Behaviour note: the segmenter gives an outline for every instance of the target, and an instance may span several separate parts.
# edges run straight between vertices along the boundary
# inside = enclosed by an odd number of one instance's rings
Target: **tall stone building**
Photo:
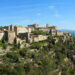
[[[4,32],[5,36],[4,34],[4,40],[8,41],[8,43],[13,44],[15,40],[16,37],[15,32],[11,31],[6,31]]]

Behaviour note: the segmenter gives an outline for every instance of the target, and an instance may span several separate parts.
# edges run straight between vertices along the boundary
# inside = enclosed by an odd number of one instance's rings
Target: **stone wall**
[[[32,31],[36,30],[38,28],[38,24],[31,24],[33,25],[28,25],[28,28],[32,29],[30,30]]]
[[[1,41],[4,36],[4,32],[0,31],[0,39]]]
[[[37,42],[45,40],[49,37],[48,36],[42,35],[33,35],[32,40],[32,42]]]
[[[33,25],[28,25],[29,29],[30,27],[37,28],[38,28],[39,25],[37,24],[31,24]]]
[[[24,37],[27,43],[31,42],[29,43],[36,42],[42,41],[47,39],[49,37],[46,35],[35,35],[31,33],[26,33],[22,35],[21,33],[22,36],[20,37],[23,38],[24,41]]]
[[[4,34],[4,40],[8,41],[8,43],[13,44],[16,36],[15,37],[15,32],[11,31],[5,31]]]
[[[50,29],[50,34],[53,36],[57,35],[56,34],[56,30],[54,29]]]
[[[38,30],[43,30],[41,31],[49,33],[50,31],[50,29],[48,28],[43,27],[39,27]]]
[[[42,41],[47,39],[47,36],[41,35],[37,35],[39,36],[34,36],[33,39],[34,42]]]
[[[9,31],[8,34],[8,43],[13,44],[16,36],[15,37],[15,32]]]
[[[55,35],[56,33],[57,27],[55,26],[47,26],[45,27],[39,27],[38,30],[42,30],[42,31],[52,34],[50,35]]]
[[[14,31],[14,27],[15,26],[12,25],[8,26],[8,31]]]
[[[18,26],[14,28],[16,35],[18,35],[20,33],[24,33],[28,32],[28,29],[24,27]]]
[[[61,31],[56,31],[56,35],[59,36],[63,36],[65,34]]]

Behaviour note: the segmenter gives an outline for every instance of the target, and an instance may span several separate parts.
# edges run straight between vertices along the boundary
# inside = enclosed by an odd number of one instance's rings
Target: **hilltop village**
[[[59,31],[59,30],[56,26],[52,26],[47,24],[46,25],[41,27],[37,24],[33,24],[25,27],[23,26],[12,25],[8,26],[0,27],[0,75],[75,75],[75,38],[72,37],[70,33]]]
[[[65,42],[67,37],[71,37],[71,34],[69,33],[65,33],[61,31],[60,32],[56,26],[49,26],[47,23],[46,26],[42,27],[38,27],[40,26],[37,24],[33,24],[31,25],[26,26],[28,27],[20,26],[16,26],[12,25],[3,27],[0,28],[0,40],[7,41],[9,42],[7,43],[13,44],[14,43],[18,43],[22,44],[24,42],[28,43],[37,42],[45,40],[49,37],[53,36],[52,40],[53,38],[56,43],[57,41],[58,43],[59,39],[55,37],[57,36],[60,36],[62,41]],[[41,32],[43,34],[40,34]],[[39,34],[37,34],[38,32]]]

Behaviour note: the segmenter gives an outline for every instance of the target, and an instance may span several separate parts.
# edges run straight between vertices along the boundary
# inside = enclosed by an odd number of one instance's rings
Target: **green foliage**
[[[41,30],[35,30],[37,31],[33,31],[31,32],[35,35],[46,35],[46,33]]]
[[[13,52],[8,52],[6,55],[6,60],[10,62],[17,62],[15,63],[19,62],[19,58],[18,54],[17,54]]]
[[[25,75],[25,70],[23,65],[16,65],[15,67],[15,71],[17,75]]]
[[[48,42],[46,41],[41,41],[39,42],[34,42],[31,44],[31,48],[40,49],[42,46],[47,45]]]
[[[4,65],[0,65],[0,75],[16,75],[15,71],[12,67],[11,69],[11,65],[6,65],[2,64]]]
[[[13,50],[10,50],[10,52],[8,52],[4,55],[0,57],[2,60],[3,58],[2,63],[4,65],[0,65],[0,74],[3,75],[58,75],[59,72],[61,72],[61,75],[75,75],[75,63],[74,65],[73,61],[69,60],[71,58],[67,58],[69,57],[67,56],[70,49],[71,50],[75,50],[75,40],[72,45],[71,43],[70,45],[70,41],[65,41],[67,42],[62,43],[62,41],[57,42],[59,43],[54,43],[54,40],[52,38],[54,37],[49,37],[48,40],[37,42],[33,42],[32,45],[31,43],[29,48],[20,49],[19,46],[20,48],[20,44],[9,45],[12,46],[13,46]],[[66,60],[65,60],[66,58],[68,59]],[[8,65],[5,65],[6,64]]]
[[[28,49],[24,49],[20,51],[19,50],[19,54],[23,57],[25,57],[27,55]]]

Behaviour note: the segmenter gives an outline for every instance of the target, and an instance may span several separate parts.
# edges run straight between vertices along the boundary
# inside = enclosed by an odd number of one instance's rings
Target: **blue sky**
[[[0,26],[8,25],[12,24],[17,25],[23,25],[25,26],[29,24],[37,23],[41,26],[45,25],[46,24],[54,25],[58,27],[60,29],[68,29],[75,30],[75,0],[0,0]]]

